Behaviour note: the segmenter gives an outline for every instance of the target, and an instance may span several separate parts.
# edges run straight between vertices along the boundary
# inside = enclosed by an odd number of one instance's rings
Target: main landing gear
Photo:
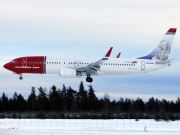
[[[89,76],[87,76],[86,81],[91,83],[92,81],[93,83],[93,79]]]
[[[19,79],[22,80],[23,78],[21,73]]]

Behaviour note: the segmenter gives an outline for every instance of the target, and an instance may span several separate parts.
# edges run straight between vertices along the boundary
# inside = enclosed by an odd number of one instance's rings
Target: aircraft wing
[[[96,72],[100,71],[101,66],[99,65],[101,64],[107,60],[108,60],[108,56],[109,58],[112,51],[113,47],[111,47],[105,56],[105,57],[97,61],[86,66],[85,66],[78,68],[77,67],[77,71],[84,73],[89,76],[94,75],[98,75],[98,73]]]

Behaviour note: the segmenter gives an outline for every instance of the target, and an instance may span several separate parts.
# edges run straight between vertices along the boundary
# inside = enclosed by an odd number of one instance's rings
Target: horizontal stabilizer
[[[170,63],[174,60],[176,59],[168,59],[170,60],[165,60],[154,62],[157,64],[166,64]]]

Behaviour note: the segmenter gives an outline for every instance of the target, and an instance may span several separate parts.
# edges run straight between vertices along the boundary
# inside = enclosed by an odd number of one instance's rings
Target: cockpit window
[[[18,62],[15,60],[10,61],[13,63],[14,63]]]

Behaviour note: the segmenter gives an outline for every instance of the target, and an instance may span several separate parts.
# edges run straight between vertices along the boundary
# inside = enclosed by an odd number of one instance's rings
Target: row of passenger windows
[[[113,63],[104,63],[100,65],[111,65],[124,66],[135,66],[135,64],[121,64],[117,63],[119,64],[115,63],[111,64]]]
[[[135,64],[126,64],[112,63],[103,63],[99,65],[111,65],[124,66],[135,66]],[[67,64],[78,64],[83,65],[83,64],[87,65],[91,63],[80,63],[70,62]],[[47,64],[62,64],[59,62],[47,62]],[[64,64],[66,64],[65,61]]]
[[[135,64],[127,64],[113,63],[103,63],[100,65],[111,65],[124,66],[135,66]],[[69,62],[68,64],[78,64],[83,65],[83,64],[87,65],[91,63],[81,63]],[[44,62],[27,62],[30,64],[44,64]],[[47,64],[61,64],[61,62],[47,62]],[[62,62],[62,64],[67,64],[65,62]]]
[[[87,65],[91,63],[80,63],[70,62],[67,64],[82,64],[80,65],[84,64]],[[47,62],[47,64],[61,64],[61,62]],[[66,64],[65,61],[64,64]],[[63,63],[63,62],[62,61],[62,63]]]
[[[44,62],[39,62],[35,61],[37,62],[33,61],[29,61],[31,62],[28,62],[28,64],[44,64]]]

